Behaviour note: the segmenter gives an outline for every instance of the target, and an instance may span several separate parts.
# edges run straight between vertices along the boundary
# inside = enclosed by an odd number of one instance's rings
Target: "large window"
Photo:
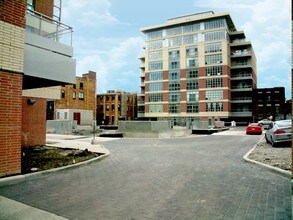
[[[179,70],[177,71],[169,71],[169,80],[175,80],[180,79],[180,71]]]
[[[222,66],[210,66],[205,68],[206,76],[211,76],[222,75],[223,71],[223,70]]]
[[[180,81],[171,81],[173,82],[169,82],[169,90],[171,91],[175,91],[180,90]]]
[[[221,90],[212,90],[210,91],[206,91],[206,100],[222,100],[223,98],[223,91]]]
[[[183,33],[195,32],[196,31],[200,30],[200,23],[196,23],[194,24],[184,25],[183,28]]]
[[[169,69],[180,69],[180,60],[179,59],[177,60],[170,60],[169,63]]]
[[[196,46],[188,46],[190,47],[186,47],[186,57],[192,58],[194,57],[198,57],[198,47]]]
[[[149,54],[149,61],[157,60],[161,60],[162,58],[162,51],[160,50],[161,51],[157,51],[149,52],[148,56]]]
[[[163,101],[163,94],[161,93],[152,93],[150,94],[149,95],[149,102],[158,102]]]
[[[220,19],[215,19],[207,21],[204,22],[204,28],[207,29],[213,29],[222,27],[226,27],[227,26],[226,24],[226,20],[223,18],[218,18]]]
[[[194,68],[190,69],[187,69],[187,72],[186,77],[189,78],[197,78],[198,76],[198,68]]]
[[[159,49],[163,47],[163,41],[161,40],[155,40],[157,41],[152,41],[146,42],[146,49],[149,50]]]
[[[223,87],[223,79],[221,78],[213,78],[209,79],[206,79],[206,88],[212,88],[219,87]]]
[[[198,103],[187,103],[186,108],[187,106],[187,113],[198,113],[199,109],[199,107]]]
[[[206,103],[206,111],[209,112],[219,112],[223,111],[223,103],[219,102],[216,102],[212,103]]]
[[[193,90],[198,89],[198,81],[196,80],[187,80],[186,83],[186,89],[189,90]]]
[[[187,68],[192,67],[198,67],[199,66],[198,62],[198,58],[197,57],[195,58],[186,58],[186,66]]]
[[[205,44],[205,53],[209,53],[222,52],[222,44],[220,43],[207,43],[209,44]]]
[[[222,62],[222,54],[215,54],[211,55],[205,55],[205,63],[206,65],[215,64],[221,64]]]
[[[167,36],[175,35],[182,34],[182,26],[177,27],[169,28],[168,28],[166,32],[167,34]]]
[[[189,102],[199,101],[198,100],[198,92],[194,91],[192,92],[188,92],[186,93],[187,97],[186,98],[188,99],[185,99]]]
[[[156,30],[158,31],[153,31],[146,33],[147,37],[147,39],[150,39],[162,37],[162,30]]]
[[[163,72],[150,72],[149,75],[149,81],[151,81],[162,80],[163,78]]]
[[[178,36],[178,37],[169,38],[168,43],[169,41],[169,47],[176,46],[180,46],[182,43],[182,36]]]
[[[180,58],[180,50],[178,49],[171,49],[173,50],[169,50],[169,59],[176,59]]]
[[[187,35],[184,35],[183,38],[183,44],[193,44],[198,42],[198,35],[196,34],[191,34]]]
[[[161,104],[150,104],[149,107],[149,111],[150,113],[154,113],[163,112],[163,105]]]
[[[169,102],[180,102],[180,93],[170,93],[169,96]]]
[[[222,30],[218,31],[208,32],[204,33],[205,42],[206,41],[219,40],[227,38],[226,37],[226,32],[225,30]]]
[[[149,83],[149,91],[159,91],[163,90],[163,83],[161,82],[157,82],[155,83]]]
[[[180,113],[180,104],[169,104],[169,113]]]
[[[161,61],[158,61],[154,62],[150,62],[149,65],[149,70],[158,70],[163,68],[163,62]]]

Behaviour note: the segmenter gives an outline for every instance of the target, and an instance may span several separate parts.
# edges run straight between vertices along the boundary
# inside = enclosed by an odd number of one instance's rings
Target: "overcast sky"
[[[139,92],[140,74],[138,56],[143,54],[144,36],[140,31],[141,28],[159,24],[164,24],[168,18],[176,17],[189,14],[212,10],[216,13],[229,12],[237,30],[244,30],[247,38],[252,43],[257,59],[258,88],[282,86],[286,87],[286,98],[291,99],[291,1],[287,0],[195,0],[151,0],[145,1],[129,0],[63,0],[62,11],[62,22],[74,28],[73,38],[74,56],[77,62],[76,76],[80,76],[90,70],[97,72],[97,93],[103,93],[109,90],[123,89],[128,92]]]

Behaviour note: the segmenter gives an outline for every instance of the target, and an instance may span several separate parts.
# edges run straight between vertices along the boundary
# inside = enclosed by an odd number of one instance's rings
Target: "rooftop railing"
[[[29,32],[36,34],[43,37],[51,39],[54,41],[58,42],[72,46],[72,34],[73,30],[72,27],[55,20],[54,19],[40,13],[29,9],[27,9],[26,22],[26,31]]]

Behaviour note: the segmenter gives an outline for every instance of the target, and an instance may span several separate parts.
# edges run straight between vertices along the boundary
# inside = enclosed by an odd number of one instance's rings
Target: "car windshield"
[[[258,123],[252,123],[248,126],[258,126]]]

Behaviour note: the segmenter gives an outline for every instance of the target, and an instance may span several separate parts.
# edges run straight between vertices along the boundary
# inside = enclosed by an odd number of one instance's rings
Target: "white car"
[[[268,119],[262,119],[264,120],[258,121],[258,124],[261,126],[266,125],[270,125],[274,122]]]
[[[269,143],[274,147],[279,143],[290,143],[292,139],[292,121],[290,120],[281,120],[279,121],[274,122],[270,125],[269,125],[268,129],[265,134],[265,138],[267,143]]]

